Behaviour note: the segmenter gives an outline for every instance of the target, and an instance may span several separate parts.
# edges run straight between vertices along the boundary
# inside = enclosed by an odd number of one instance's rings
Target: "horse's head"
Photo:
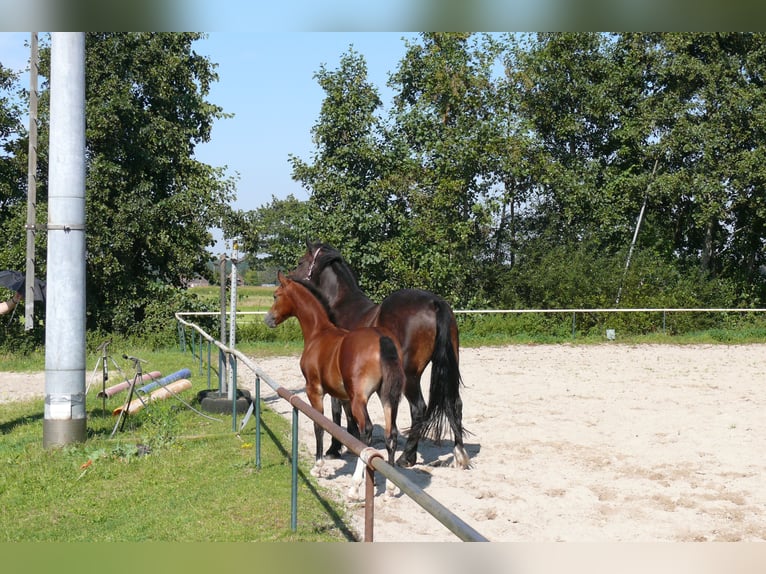
[[[274,328],[288,318],[295,315],[295,307],[293,299],[289,293],[292,282],[289,278],[283,275],[281,271],[278,271],[279,286],[275,289],[273,296],[274,300],[270,309],[264,318],[264,321],[269,327]]]
[[[327,244],[317,241],[313,242],[307,241],[307,251],[300,259],[296,268],[287,275],[291,278],[309,281],[315,284],[319,284],[319,277],[323,270],[327,266],[337,259],[341,259],[340,253],[334,248]]]

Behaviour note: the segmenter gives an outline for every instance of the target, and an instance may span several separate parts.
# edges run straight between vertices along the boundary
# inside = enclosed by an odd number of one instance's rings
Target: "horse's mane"
[[[327,267],[334,265],[334,269],[339,276],[350,286],[359,290],[358,280],[354,272],[337,249],[328,244],[317,241],[311,244],[309,249],[311,253],[316,253],[317,249],[321,249],[318,256],[315,261],[315,266],[317,274]]]
[[[320,303],[324,309],[330,321],[334,324],[336,323],[334,313],[325,297],[314,284],[306,280],[295,278],[291,278],[292,281],[301,285],[307,289]]]

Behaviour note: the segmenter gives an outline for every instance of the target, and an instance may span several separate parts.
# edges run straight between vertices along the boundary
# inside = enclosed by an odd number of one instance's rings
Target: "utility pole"
[[[30,42],[30,86],[29,119],[28,170],[28,185],[26,239],[26,258],[25,317],[25,330],[28,331],[34,328],[34,310],[35,262],[36,214],[37,156],[38,84],[38,32],[32,32]]]
[[[49,201],[47,232],[47,277],[45,367],[45,399],[43,429],[43,446],[47,448],[86,441],[85,308],[85,46],[85,33],[52,32],[51,55],[50,100]]]

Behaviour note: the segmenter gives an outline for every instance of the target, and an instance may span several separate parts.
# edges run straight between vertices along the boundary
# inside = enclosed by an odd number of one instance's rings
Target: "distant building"
[[[198,275],[194,277],[185,281],[186,288],[199,287],[206,287],[210,285],[209,281],[205,278]]]

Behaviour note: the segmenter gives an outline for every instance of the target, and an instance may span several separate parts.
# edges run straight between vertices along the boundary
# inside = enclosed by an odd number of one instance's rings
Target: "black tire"
[[[221,414],[232,414],[232,401],[228,398],[227,394],[219,394],[219,389],[201,390],[196,396],[202,410],[207,412]],[[246,413],[252,401],[250,392],[246,390],[237,389],[236,410],[238,414]]]

